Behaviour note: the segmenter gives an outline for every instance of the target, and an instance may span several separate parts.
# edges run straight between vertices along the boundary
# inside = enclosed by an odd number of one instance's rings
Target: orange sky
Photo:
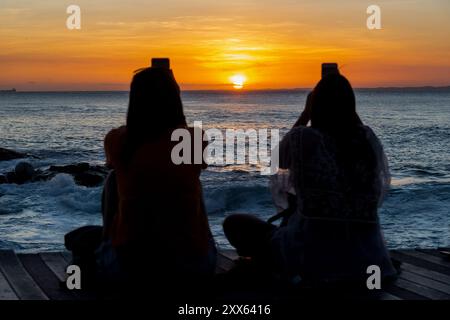
[[[32,1],[0,0],[0,89],[16,88],[20,90],[127,90],[133,71],[148,64],[152,56],[170,57],[175,74],[183,89],[233,89],[229,78],[237,74],[246,76],[245,89],[275,88],[311,87],[320,79],[320,62],[338,62],[342,71],[356,87],[395,86],[450,85],[450,0],[363,1],[359,0],[334,1],[316,0],[231,0],[223,1],[201,0],[122,1],[114,0]],[[382,12],[382,30],[367,30],[366,25],[366,8],[371,4],[380,5]],[[68,30],[65,24],[67,16],[66,9],[71,3],[81,6],[81,30]]]

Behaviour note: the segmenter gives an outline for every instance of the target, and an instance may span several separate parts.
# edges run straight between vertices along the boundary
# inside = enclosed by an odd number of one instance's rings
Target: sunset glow
[[[81,11],[81,30],[67,30],[66,25],[68,3],[54,0],[44,2],[3,0],[0,9],[0,89],[16,88],[20,90],[128,90],[133,71],[149,65],[150,57],[170,57],[175,76],[183,89],[237,89],[244,86],[244,82],[229,81],[236,72],[242,72],[248,79],[244,89],[312,87],[320,78],[320,64],[325,61],[338,63],[341,70],[356,87],[450,85],[450,25],[450,2],[446,0],[418,1],[379,1],[382,13],[382,30],[370,30],[366,27],[367,3],[355,0],[335,1],[303,1],[271,0],[263,2],[252,0],[232,0],[225,2],[200,0],[186,1],[176,0],[151,2],[138,0],[123,2],[78,0]]]
[[[246,81],[246,77],[242,75],[238,74],[233,76],[230,79],[231,83],[233,84],[233,88],[236,89],[241,89],[243,88]]]

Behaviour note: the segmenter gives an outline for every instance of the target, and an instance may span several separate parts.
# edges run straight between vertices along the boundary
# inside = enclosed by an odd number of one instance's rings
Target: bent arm
[[[106,161],[106,166],[110,169],[116,168],[117,166],[118,159],[120,159],[120,153],[123,147],[125,140],[126,128],[127,127],[123,126],[118,128],[110,130],[105,137],[104,142],[104,146]]]
[[[311,117],[312,97],[312,92],[310,92],[307,97],[304,110],[302,112],[300,116],[297,120],[293,127],[294,128],[300,126],[307,126],[308,122],[309,122]]]

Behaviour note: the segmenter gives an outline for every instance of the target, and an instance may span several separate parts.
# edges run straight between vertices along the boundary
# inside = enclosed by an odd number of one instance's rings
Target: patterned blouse
[[[281,142],[279,147],[280,169],[271,179],[271,188],[274,202],[279,211],[286,209],[288,194],[294,195],[296,200],[295,212],[289,219],[287,225],[279,228],[272,238],[275,252],[282,262],[282,266],[288,277],[298,277],[321,281],[332,281],[353,278],[361,279],[368,276],[366,272],[368,265],[379,265],[383,276],[395,275],[395,271],[391,263],[381,232],[377,211],[389,189],[390,179],[387,161],[380,141],[368,126],[360,126],[345,143],[345,156],[342,147],[333,137],[318,130],[308,127],[297,127],[292,129]]]

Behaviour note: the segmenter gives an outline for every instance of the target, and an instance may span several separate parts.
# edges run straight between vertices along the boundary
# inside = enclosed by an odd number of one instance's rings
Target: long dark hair
[[[369,172],[374,172],[373,168],[377,165],[375,152],[368,140],[361,120],[356,111],[356,107],[355,94],[349,81],[343,76],[339,74],[332,74],[322,78],[314,89],[312,94],[311,117],[311,127],[312,127],[324,133],[334,141],[337,149],[336,152],[337,161],[346,173],[347,177],[353,181],[352,185],[357,188],[365,185],[367,181],[361,181],[360,173],[354,167],[363,165]],[[365,179],[371,180],[375,178],[371,175]]]
[[[130,88],[129,104],[126,123],[127,131],[127,136],[124,150],[123,151],[123,157],[126,162],[130,159],[138,147],[145,143],[156,139],[169,130],[186,124],[180,93],[180,89],[171,70],[160,68],[145,68],[137,71],[133,77]]]
[[[331,74],[321,79],[314,89],[312,95],[311,120],[311,127],[331,133],[336,136],[353,131],[357,126],[363,124],[356,112],[356,105],[354,92],[350,83],[345,77],[339,74]]]

